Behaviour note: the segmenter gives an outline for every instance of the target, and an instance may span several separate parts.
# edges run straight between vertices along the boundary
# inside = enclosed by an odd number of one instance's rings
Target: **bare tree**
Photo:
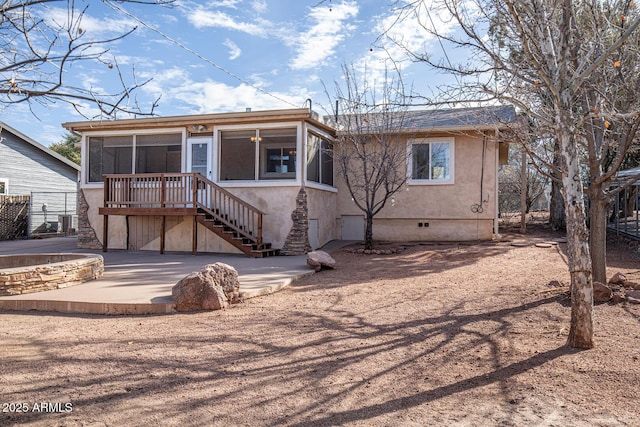
[[[83,104],[91,103],[99,108],[100,114],[110,116],[119,111],[127,113],[152,114],[156,102],[146,111],[141,110],[132,94],[134,90],[144,85],[148,81],[138,82],[133,75],[131,81],[127,81],[116,59],[109,55],[107,45],[124,38],[135,29],[108,39],[96,40],[83,29],[83,21],[89,5],[78,8],[74,0],[63,2],[52,0],[8,0],[0,3],[0,105],[28,104],[31,109],[33,104],[50,105],[60,101],[70,104],[80,113]],[[120,87],[112,93],[102,93],[93,89],[68,84],[68,75],[73,64],[79,62],[98,62],[113,70]],[[65,4],[66,16],[62,19],[54,19],[50,14],[53,4]],[[123,0],[128,3],[169,5],[173,0]],[[108,5],[110,0],[102,0]]]
[[[327,96],[340,111],[334,110],[332,116],[336,118],[338,130],[338,141],[334,148],[334,162],[338,167],[340,179],[344,181],[354,203],[365,215],[365,249],[373,248],[373,219],[384,207],[394,194],[400,190],[407,180],[406,168],[407,152],[406,146],[403,142],[407,136],[405,123],[407,119],[407,104],[402,80],[398,77],[392,78],[386,71],[379,82],[369,78],[365,70],[360,77],[353,66],[343,66],[343,85],[335,81],[335,97],[325,88]]]
[[[404,19],[420,19],[425,31],[432,33],[443,43],[466,49],[470,57],[469,61],[459,64],[451,64],[447,56],[444,61],[437,61],[423,52],[409,52],[415,59],[459,76],[461,83],[447,92],[453,101],[498,100],[515,104],[538,124],[537,135],[556,141],[559,155],[557,172],[563,186],[562,194],[565,207],[568,244],[568,261],[571,278],[572,310],[568,346],[590,349],[593,345],[593,297],[591,256],[585,210],[583,181],[581,173],[584,157],[598,159],[599,153],[591,149],[599,143],[589,143],[588,132],[598,128],[606,134],[606,123],[613,118],[638,117],[637,107],[628,105],[624,112],[613,107],[620,95],[614,90],[605,89],[615,73],[624,68],[615,62],[622,48],[626,52],[636,51],[640,18],[628,19],[625,12],[632,1],[605,2],[585,0],[434,0],[440,12],[449,15],[459,27],[458,31],[446,35],[434,28],[431,17],[433,11],[425,0],[402,5],[400,23]],[[621,144],[618,159],[623,158],[625,146]],[[615,165],[608,173],[615,173]]]
[[[542,172],[528,162],[522,167],[522,157],[523,149],[512,149],[509,153],[509,161],[508,165],[503,166],[499,173],[501,198],[500,205],[506,209],[520,211],[521,196],[524,191],[525,197],[525,213],[529,213],[534,206],[542,199],[548,187],[549,181],[548,175]],[[523,176],[523,169],[525,173]]]

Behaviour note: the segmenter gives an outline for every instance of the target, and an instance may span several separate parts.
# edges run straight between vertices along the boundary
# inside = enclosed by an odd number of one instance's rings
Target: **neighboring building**
[[[76,203],[80,166],[39,143],[8,125],[0,121],[0,195],[18,195],[31,197],[30,232],[45,231],[60,231],[59,216],[64,215],[69,216],[71,221],[65,224],[71,228],[73,219],[76,213]]]
[[[361,239],[364,232],[364,216],[355,206],[334,169],[331,150],[340,133],[308,109],[266,111],[68,123],[63,126],[70,131],[82,134],[82,159],[79,246],[121,249],[224,252],[246,253],[255,256],[273,253],[274,248],[292,254],[321,246],[334,239]],[[406,189],[375,217],[374,239],[406,241],[490,239],[497,230],[497,174],[499,158],[506,157],[506,149],[502,150],[499,129],[516,118],[511,107],[411,112],[405,143],[408,152]],[[438,168],[427,168],[428,174],[413,174],[412,161],[430,162],[435,154],[433,147],[439,147]],[[411,160],[418,151],[422,160]]]

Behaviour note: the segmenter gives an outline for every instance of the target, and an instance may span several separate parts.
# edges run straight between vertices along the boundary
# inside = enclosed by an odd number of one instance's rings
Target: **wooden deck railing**
[[[198,208],[235,231],[241,236],[258,244],[262,244],[262,230],[263,212],[197,173],[163,173],[159,174],[116,174],[104,175],[104,208],[152,208],[156,209],[185,208]]]

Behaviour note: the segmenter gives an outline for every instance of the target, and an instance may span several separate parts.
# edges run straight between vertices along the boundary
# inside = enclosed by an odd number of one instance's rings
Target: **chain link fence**
[[[77,192],[32,192],[30,198],[29,233],[29,237],[35,237],[52,234],[63,235],[74,234],[78,219],[77,214]]]

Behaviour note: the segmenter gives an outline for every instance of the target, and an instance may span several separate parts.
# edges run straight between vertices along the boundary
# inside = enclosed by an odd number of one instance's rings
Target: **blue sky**
[[[329,102],[322,84],[332,89],[335,81],[342,78],[341,64],[353,64],[358,71],[366,67],[371,76],[381,76],[390,54],[401,66],[405,83],[412,84],[418,94],[429,95],[442,78],[422,64],[412,64],[393,43],[378,38],[396,17],[391,0],[226,0],[203,2],[179,0],[171,8],[114,2],[112,7],[101,2],[76,0],[77,8],[87,7],[82,26],[85,38],[103,39],[112,37],[138,27],[130,36],[110,44],[105,59],[119,65],[126,80],[151,81],[134,93],[142,110],[148,110],[155,99],[160,98],[156,113],[160,116],[238,111],[303,107],[309,97],[315,110],[324,114]],[[62,140],[65,131],[59,124],[86,119],[68,105],[61,103],[53,106],[35,108],[36,119],[25,105],[13,105],[0,112],[0,119],[45,145]],[[98,91],[112,92],[118,83],[117,72],[102,62],[75,63],[67,72],[68,82]],[[440,55],[442,50],[437,41],[431,38],[414,23],[407,22],[393,29],[394,34],[415,49]],[[64,19],[67,9],[54,7],[46,11],[49,19]],[[87,116],[95,115],[95,108],[88,104],[80,107]],[[439,24],[445,32],[452,31],[446,24]]]

